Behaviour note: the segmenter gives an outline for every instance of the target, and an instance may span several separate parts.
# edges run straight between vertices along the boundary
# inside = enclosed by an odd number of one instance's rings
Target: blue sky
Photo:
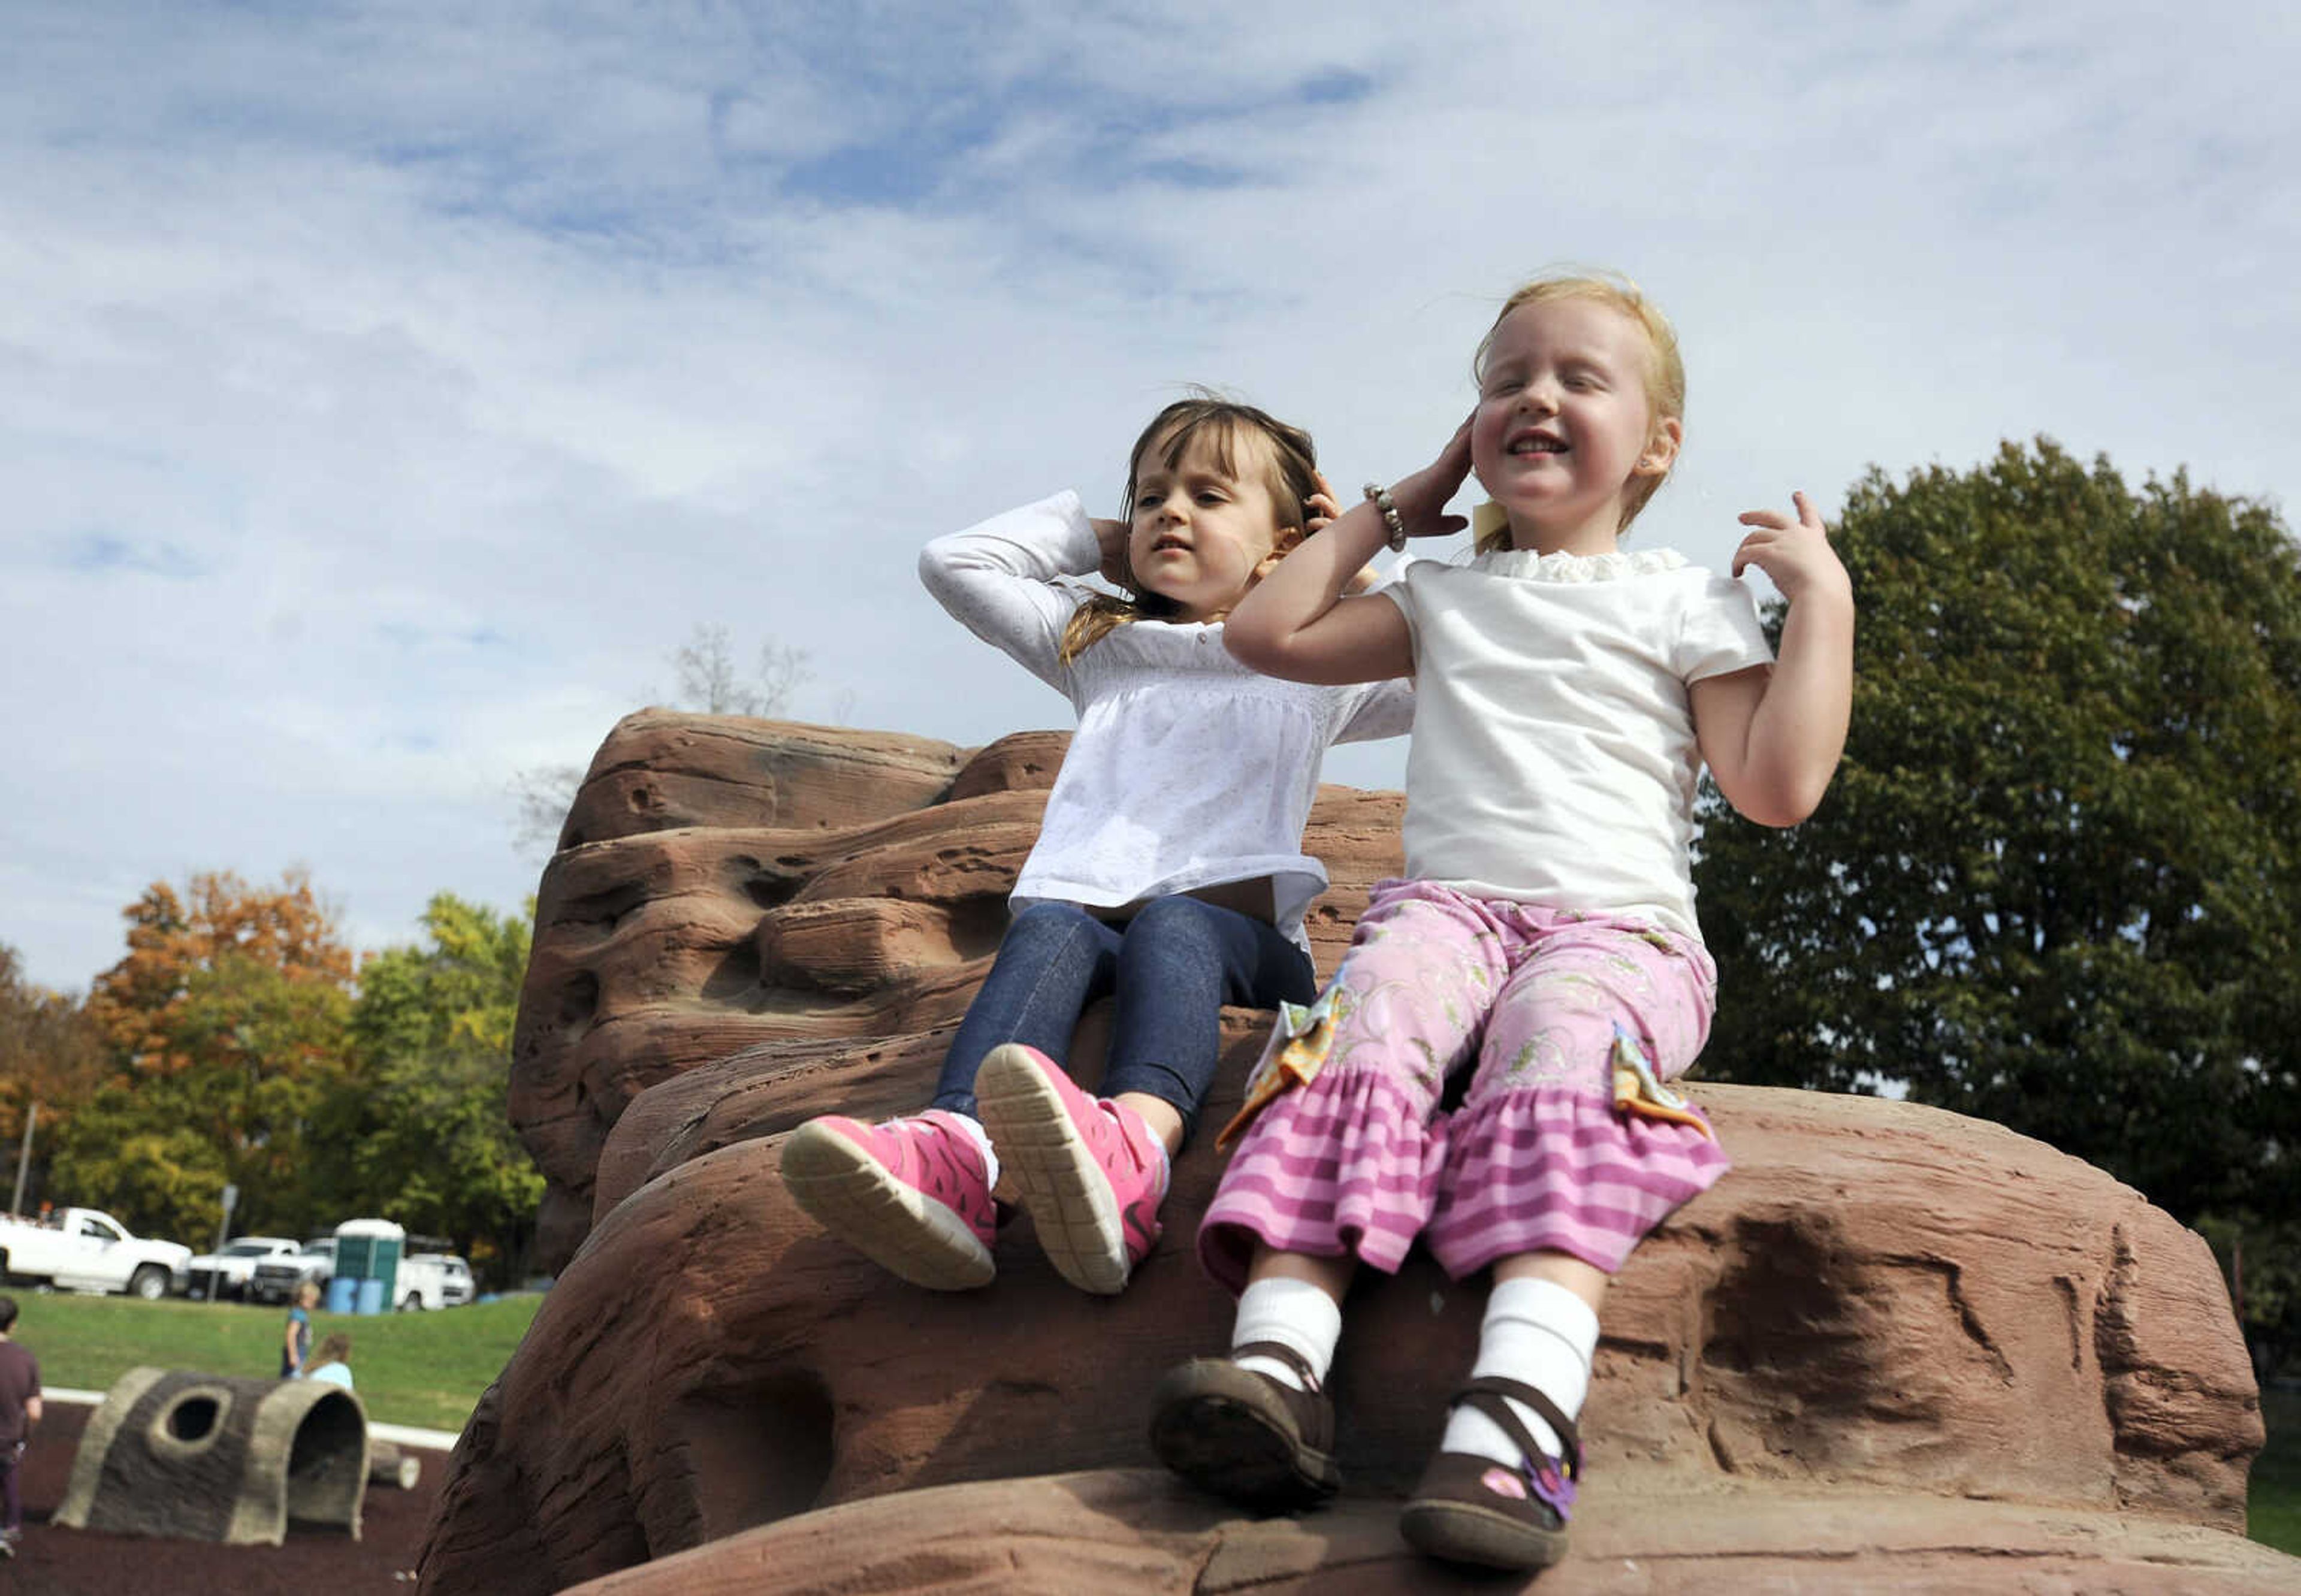
[[[2301,366],[2294,13],[2255,4],[2009,8],[1957,4],[1682,6],[753,4],[441,7],[348,4],[19,7],[0,80],[0,932],[41,982],[78,989],[123,952],[120,910],[155,878],[307,866],[363,947],[407,940],[434,890],[510,907],[539,873],[512,845],[514,773],[586,760],[616,717],[671,683],[667,656],[700,623],[807,650],[815,677],[793,713],[971,742],[1068,719],[1065,704],[940,614],[911,574],[925,539],[1066,485],[1111,508],[1134,433],[1184,383],[1220,384],[1311,428],[1337,482],[1400,476],[1435,452],[1469,403],[1468,356],[1503,293],[1543,266],[1590,262],[1629,271],[1678,321],[1691,372],[1686,454],[1638,534],[1722,564],[1740,511],[1807,489],[1831,506],[1867,467],[1970,466],[2004,439],[2046,434],[2120,467],[2294,503],[2292,373]],[[1396,748],[1338,754],[1330,776],[1388,785],[1403,767]]]

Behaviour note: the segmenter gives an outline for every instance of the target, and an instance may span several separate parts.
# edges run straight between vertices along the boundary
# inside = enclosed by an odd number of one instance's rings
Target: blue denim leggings
[[[1316,994],[1315,971],[1308,955],[1265,921],[1182,895],[1152,899],[1123,925],[1113,925],[1069,903],[1037,903],[1017,913],[948,1052],[933,1107],[971,1116],[976,1113],[973,1082],[983,1056],[1009,1041],[1032,1046],[1066,1067],[1073,1031],[1088,1004],[1115,991],[1116,1008],[1100,1095],[1142,1092],[1167,1102],[1180,1113],[1188,1142],[1220,1057],[1219,1009],[1226,1003],[1272,1008],[1282,999],[1307,1004]]]

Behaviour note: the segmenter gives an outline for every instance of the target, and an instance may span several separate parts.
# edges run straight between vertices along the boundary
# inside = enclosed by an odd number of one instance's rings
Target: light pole
[[[11,1214],[21,1214],[24,1197],[34,1138],[34,1129],[37,1122],[38,1102],[28,1101],[25,1124],[10,1208]]]

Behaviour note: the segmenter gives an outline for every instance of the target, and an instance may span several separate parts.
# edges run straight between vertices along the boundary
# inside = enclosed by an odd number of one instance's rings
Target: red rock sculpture
[[[1346,1497],[1300,1520],[1244,1521],[1155,1470],[1143,1439],[1150,1388],[1170,1362],[1222,1344],[1230,1305],[1195,1269],[1190,1236],[1220,1168],[1203,1142],[1181,1158],[1165,1237],[1122,1297],[1086,1298],[1053,1275],[1020,1221],[1000,1241],[1000,1278],[979,1293],[929,1294],[894,1282],[823,1235],[785,1198],[775,1171],[781,1133],[818,1111],[874,1115],[917,1106],[995,937],[1060,740],[1031,733],[969,756],[918,740],[651,714],[626,722],[602,752],[545,882],[515,1067],[515,1115],[553,1182],[557,1231],[577,1251],[459,1445],[421,1569],[424,1590],[665,1592],[974,1589],[1009,1591],[1414,1591],[1459,1588],[1395,1540],[1395,1496],[1418,1473],[1472,1350],[1484,1294],[1423,1261],[1353,1293],[1335,1377]],[[1614,1287],[1585,1425],[1593,1472],[1570,1560],[1541,1579],[1544,1592],[1903,1589],[2249,1592],[2294,1588],[2301,1565],[2241,1541],[2246,1466],[2263,1439],[2255,1390],[2214,1264],[2201,1241],[2104,1174],[2002,1128],[1912,1105],[1751,1088],[1701,1088],[1737,1168],[1642,1247]],[[1336,879],[1313,928],[1328,968],[1371,882],[1396,869],[1396,797],[1326,790],[1311,836]],[[1265,1016],[1233,1010],[1210,1124],[1233,1107]],[[846,825],[816,790],[849,792],[859,767],[899,771]],[[1073,1061],[1088,1076],[1100,1052],[1092,1015]],[[775,825],[751,823],[770,771]]]

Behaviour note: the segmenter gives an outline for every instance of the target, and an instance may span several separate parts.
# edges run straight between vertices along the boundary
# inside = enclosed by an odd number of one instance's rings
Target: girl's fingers
[[[1736,548],[1731,565],[1731,575],[1738,579],[1747,566],[1755,564],[1764,569],[1765,556],[1773,551],[1776,543],[1767,531],[1758,531],[1745,538]]]
[[[1458,463],[1466,475],[1471,454],[1470,432],[1476,412],[1471,416],[1466,417],[1442,452],[1440,459],[1451,467]]]
[[[1801,527],[1828,533],[1827,525],[1809,496],[1801,490],[1793,493],[1795,516],[1775,510],[1755,510],[1743,513],[1737,519],[1741,524],[1782,531]]]

